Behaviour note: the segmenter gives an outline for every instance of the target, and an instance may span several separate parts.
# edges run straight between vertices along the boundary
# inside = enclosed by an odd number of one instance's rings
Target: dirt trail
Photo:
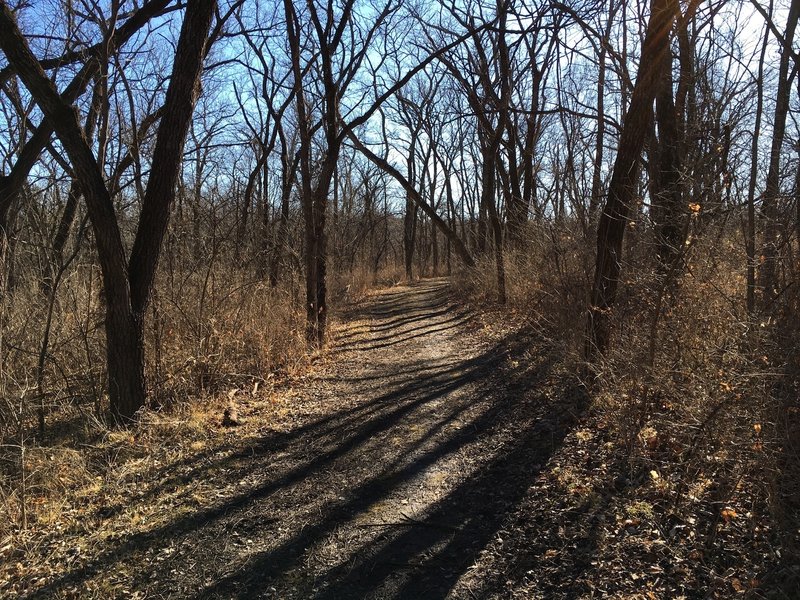
[[[468,598],[474,595],[470,573],[488,545],[502,543],[503,520],[513,513],[544,464],[559,445],[580,406],[553,393],[551,368],[557,358],[526,337],[487,338],[453,296],[446,279],[380,291],[346,317],[333,343],[329,363],[293,393],[294,424],[285,430],[266,424],[245,445],[230,455],[205,457],[172,485],[198,478],[216,487],[216,498],[186,511],[186,499],[176,499],[175,516],[148,531],[110,542],[106,551],[84,560],[33,597],[82,588],[82,583],[125,573],[128,589],[143,592],[145,597],[242,598]],[[505,574],[482,573],[480,597],[503,591]],[[160,489],[170,489],[170,481],[162,480]]]

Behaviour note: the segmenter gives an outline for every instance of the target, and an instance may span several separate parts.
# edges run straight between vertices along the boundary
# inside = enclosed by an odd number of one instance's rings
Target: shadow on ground
[[[266,432],[242,450],[223,458],[200,456],[178,480],[163,472],[164,481],[137,500],[143,503],[180,485],[181,479],[211,477],[242,483],[214,505],[185,511],[156,528],[108,543],[106,548],[31,594],[29,598],[47,598],[116,572],[127,573],[129,589],[167,596],[207,598],[445,598],[499,531],[505,518],[516,509],[539,472],[585,408],[586,399],[580,386],[553,371],[561,357],[531,331],[517,332],[482,348],[468,333],[469,315],[455,306],[445,281],[436,281],[382,294],[359,315],[371,320],[337,339],[334,348],[350,366],[327,377],[321,402],[330,406],[285,434]]]

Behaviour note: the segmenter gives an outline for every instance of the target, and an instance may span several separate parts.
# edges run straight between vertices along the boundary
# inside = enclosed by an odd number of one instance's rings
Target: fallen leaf
[[[721,515],[723,519],[726,523],[734,519],[738,516],[735,510],[731,508],[726,508],[721,511]]]

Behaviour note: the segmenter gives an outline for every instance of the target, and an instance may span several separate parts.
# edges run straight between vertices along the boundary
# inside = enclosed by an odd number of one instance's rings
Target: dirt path
[[[446,280],[430,280],[379,292],[346,318],[332,347],[333,358],[292,394],[293,420],[288,428],[265,422],[232,453],[197,457],[178,473],[160,475],[158,487],[143,491],[141,501],[176,490],[171,514],[144,532],[109,540],[104,551],[77,561],[70,571],[33,594],[33,598],[91,589],[100,596],[104,580],[115,595],[124,588],[148,597],[245,598],[468,598],[477,584],[468,576],[489,544],[502,544],[504,518],[513,513],[581,409],[579,393],[565,400],[550,370],[557,357],[522,336],[488,338],[453,298]],[[506,575],[485,573],[481,577],[482,598],[493,585],[501,593]],[[182,485],[203,480],[201,491],[180,492]],[[256,405],[251,421],[260,419]]]

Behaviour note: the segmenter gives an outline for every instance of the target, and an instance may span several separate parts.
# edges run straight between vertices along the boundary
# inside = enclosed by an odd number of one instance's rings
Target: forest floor
[[[197,430],[206,431],[170,454],[139,456],[105,496],[63,510],[57,524],[23,551],[7,552],[0,573],[0,595],[34,598],[134,597],[324,599],[397,598],[641,598],[786,597],[763,593],[765,579],[785,569],[771,552],[768,534],[730,513],[723,520],[699,506],[695,515],[671,510],[653,470],[636,470],[599,415],[590,409],[587,395],[556,347],[530,325],[503,326],[503,320],[471,312],[455,296],[444,278],[376,291],[340,315],[331,347],[305,377],[267,392],[231,394],[243,423],[222,429],[218,415]]]

